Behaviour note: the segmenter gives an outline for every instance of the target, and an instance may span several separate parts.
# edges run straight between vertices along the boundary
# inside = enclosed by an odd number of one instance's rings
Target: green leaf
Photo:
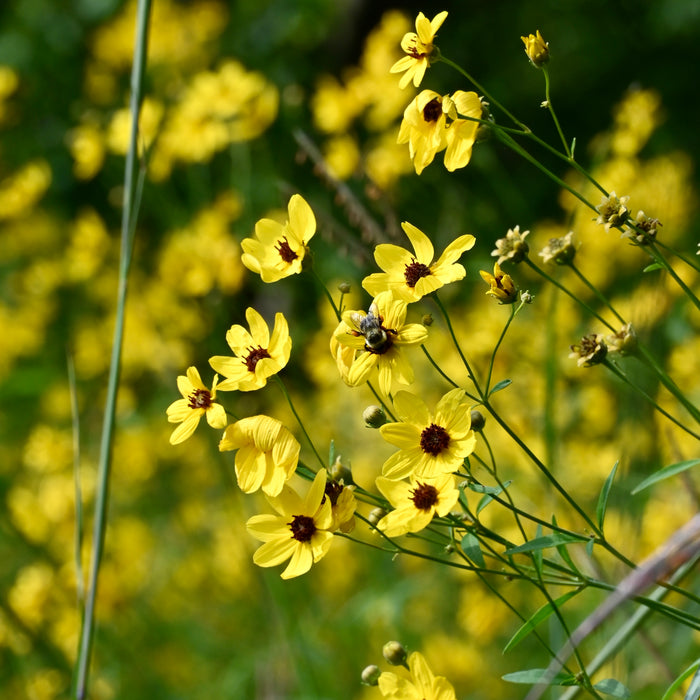
[[[615,697],[625,699],[631,696],[630,690],[628,688],[618,681],[610,678],[611,679],[605,679],[597,683],[592,687],[599,692]]]
[[[479,542],[477,537],[471,533],[466,533],[463,537],[460,544],[466,556],[475,564],[485,569],[485,562],[480,547]]]
[[[589,539],[586,545],[586,551],[589,557],[592,557],[593,553],[593,549],[595,544],[595,540],[593,538],[589,538]]]
[[[493,387],[489,393],[489,397],[495,393],[504,389],[512,383],[512,379],[504,379],[499,382]]]
[[[547,676],[547,669],[531,669],[512,673],[502,676],[502,680],[514,683],[531,684],[535,684],[539,682]],[[562,672],[559,672],[547,681],[549,685],[570,686],[577,685],[577,681],[573,675]]]
[[[647,272],[656,270],[661,269],[663,269],[663,265],[659,263],[655,262],[647,266],[643,269],[643,272]]]
[[[574,157],[576,145],[576,137],[573,137],[570,150],[572,160]]]
[[[534,566],[541,579],[542,573],[543,554],[542,549],[538,549],[533,552],[532,557]],[[535,535],[535,539],[540,539],[542,536],[542,527],[538,522]]]
[[[335,462],[336,457],[335,454],[335,447],[334,440],[330,440],[329,455],[329,462],[328,460],[329,467],[332,467]]]
[[[535,538],[528,542],[505,551],[504,554],[509,555],[520,553],[530,552],[557,546],[562,544],[578,542],[579,543],[587,542],[589,538],[583,536],[571,535],[564,533],[555,533],[553,534]]]
[[[603,485],[598,501],[596,511],[598,524],[602,531],[610,491],[614,480],[619,463],[619,459],[615,464]]]
[[[579,573],[578,569],[573,562],[571,558],[565,545],[557,545],[556,549],[563,560],[568,564],[572,571]],[[557,527],[556,517],[552,514],[552,526]]]
[[[672,700],[675,694],[685,681],[689,677],[695,673],[700,667],[700,659],[698,659],[683,671],[672,683],[664,694],[661,700]],[[693,700],[693,696],[686,695],[687,700]],[[689,694],[692,689],[692,683],[688,691]],[[694,698],[698,697],[696,694]]]
[[[700,463],[700,459],[694,459],[681,462],[662,468],[640,483],[631,493],[635,495],[649,486],[660,481],[682,472]]]
[[[503,488],[499,487],[492,487],[482,486],[481,489],[474,488],[473,490],[477,492],[482,492],[486,494],[479,502],[476,511],[477,516],[493,499],[496,496],[509,486],[512,482],[510,480],[504,483]]]
[[[562,595],[551,603],[548,603],[539,608],[516,632],[507,643],[503,650],[504,654],[512,649],[525,638],[541,623],[545,620],[553,613],[555,608],[561,608],[565,602],[580,593],[581,589],[577,589]]]

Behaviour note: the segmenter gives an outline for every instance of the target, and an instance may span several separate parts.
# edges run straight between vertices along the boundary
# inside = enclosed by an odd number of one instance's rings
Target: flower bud
[[[347,466],[342,463],[341,456],[337,456],[334,463],[331,466],[329,470],[329,476],[331,481],[341,483],[345,485],[354,484],[352,476],[351,467],[349,461]]]
[[[349,294],[351,290],[351,286],[350,283],[346,282],[341,282],[337,287],[339,291],[343,294]]]
[[[530,304],[532,303],[534,299],[534,295],[533,295],[527,290],[523,291],[521,291],[520,295],[520,299],[523,304]]]
[[[571,263],[575,256],[577,250],[573,242],[573,231],[569,231],[565,236],[557,238],[551,238],[546,246],[539,254],[545,263],[552,262],[559,265],[563,265]]]
[[[485,419],[482,413],[478,410],[475,409],[471,411],[471,429],[476,432],[481,432],[485,425]]]
[[[546,43],[538,29],[535,35],[531,34],[527,37],[521,36],[522,41],[525,45],[525,50],[528,57],[534,66],[539,68],[549,61],[549,56],[548,41]]]
[[[588,367],[603,362],[607,354],[608,349],[602,335],[592,333],[582,338],[579,344],[572,345],[569,357],[576,359],[578,367]]]
[[[608,352],[623,355],[633,354],[637,348],[637,336],[633,326],[629,323],[624,325],[621,329],[614,334],[606,336],[605,340],[608,347]]]
[[[396,641],[389,641],[383,647],[382,652],[385,659],[389,664],[397,666],[406,664],[407,652],[401,643]]]
[[[421,323],[422,325],[427,327],[431,326],[433,322],[433,318],[432,314],[428,313],[428,314],[423,315],[421,319]]]
[[[387,419],[385,414],[383,408],[377,405],[369,405],[363,412],[363,419],[367,427],[377,429],[386,423]]]
[[[370,686],[377,686],[379,677],[381,675],[381,671],[377,665],[372,664],[363,669],[361,676],[361,680],[363,684]]]
[[[379,507],[374,507],[370,512],[367,519],[372,526],[376,526],[381,519],[387,514],[385,510]]]

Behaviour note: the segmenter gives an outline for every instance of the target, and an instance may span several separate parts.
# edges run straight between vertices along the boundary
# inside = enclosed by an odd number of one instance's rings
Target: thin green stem
[[[312,275],[322,289],[326,296],[335,314],[338,321],[342,320],[341,319],[341,312],[339,308],[335,303],[330,292],[327,287],[323,280],[321,279],[313,266],[311,266],[310,269]],[[341,297],[341,304],[342,302],[342,295]]]
[[[604,306],[606,306],[622,325],[626,325],[626,322],[613,306],[604,294],[587,279],[572,261],[568,265],[577,276],[585,285],[588,289],[594,293],[594,294]]]
[[[456,382],[446,375],[444,371],[442,370],[426,348],[423,343],[420,347],[430,363],[439,374],[451,385],[456,388],[459,386]]]
[[[649,253],[653,259],[667,271],[678,285],[697,308],[700,309],[700,301],[690,288],[686,285],[663,255],[658,249],[655,243],[651,242],[648,246],[644,247]]]
[[[546,65],[542,65],[541,69],[545,79],[545,91],[546,107],[552,117],[566,154],[567,158],[572,159],[572,154],[552,104],[550,94],[550,78],[548,69]]]
[[[551,283],[568,296],[579,304],[591,315],[613,332],[615,332],[615,328],[587,304],[578,296],[574,294],[564,286],[538,266],[527,256],[524,261],[530,268],[543,278]]]
[[[688,265],[688,266],[697,271],[700,272],[700,265],[697,260],[697,258],[690,258],[686,257],[686,255],[675,250],[666,245],[662,242],[657,239],[655,242],[656,246],[664,250],[668,253],[677,257]]]
[[[630,380],[624,372],[606,358],[602,363],[614,374],[626,384],[636,391],[648,401],[653,408],[666,417],[688,434],[700,440],[700,435],[696,433],[684,425],[664,409],[658,405],[658,403],[642,389]]]
[[[507,331],[517,312],[515,305],[511,304],[510,307],[510,314],[503,329],[502,330],[490,358],[485,387],[486,396],[489,394],[493,368],[494,366],[496,354],[507,332]]]
[[[92,556],[76,666],[74,687],[76,700],[87,698],[90,660],[94,639],[95,620],[94,616],[99,574],[105,538],[116,404],[121,368],[121,359],[128,281],[140,192],[137,180],[138,156],[138,120],[142,98],[142,88],[146,62],[148,30],[151,0],[139,0],[137,7],[134,58],[131,77],[131,96],[130,100],[131,124],[129,147],[126,155],[121,233],[121,244],[115,325],[100,449],[93,523]]]
[[[305,427],[304,424],[296,410],[290,395],[282,379],[276,373],[273,377],[286,399],[295,418],[307,441],[315,455],[322,469],[327,467],[326,463],[319,453]]]

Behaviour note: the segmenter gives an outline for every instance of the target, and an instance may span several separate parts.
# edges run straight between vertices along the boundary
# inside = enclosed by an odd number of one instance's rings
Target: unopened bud
[[[383,408],[377,405],[369,405],[363,412],[363,419],[367,427],[377,429],[386,423],[387,419],[385,414]]]
[[[338,456],[329,470],[330,479],[335,482],[339,482],[345,485],[349,485],[354,483],[352,477],[351,467],[349,461],[347,466],[341,462],[341,456]]]
[[[483,430],[485,423],[485,419],[483,415],[480,411],[476,410],[471,410],[471,429],[476,432],[480,432]]]
[[[377,508],[372,509],[368,515],[368,520],[371,525],[375,527],[382,518],[387,514],[385,510],[379,507],[375,507]]]
[[[382,652],[385,659],[389,664],[397,666],[406,664],[407,652],[401,643],[396,641],[389,641],[383,647]]]
[[[368,666],[362,671],[361,678],[363,684],[370,686],[377,686],[379,677],[381,675],[381,671],[377,665],[372,664]]]
[[[351,286],[350,283],[346,282],[341,282],[337,287],[339,291],[343,294],[349,294],[351,290]]]
[[[422,316],[421,321],[422,325],[428,327],[432,325],[433,323],[433,319],[432,314],[429,313]]]

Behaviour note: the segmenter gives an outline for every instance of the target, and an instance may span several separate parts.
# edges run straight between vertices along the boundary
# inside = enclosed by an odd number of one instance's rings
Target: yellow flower
[[[194,367],[189,367],[185,375],[178,376],[177,381],[178,389],[184,398],[176,400],[167,409],[168,422],[181,424],[172,432],[169,442],[174,445],[183,442],[193,434],[199,423],[202,416],[206,416],[209,426],[220,430],[226,426],[227,420],[225,410],[222,405],[215,402],[218,376],[215,375],[211,391],[203,384],[198,370]]]
[[[239,487],[246,493],[251,493],[261,488],[269,496],[277,496],[294,473],[298,462],[300,444],[280,421],[264,415],[258,415],[239,420],[227,427],[219,445],[219,451],[237,450],[235,458],[235,469]]]
[[[456,262],[463,253],[474,246],[475,238],[471,235],[460,236],[448,246],[438,260],[433,263],[434,249],[428,236],[408,222],[403,222],[402,227],[413,247],[414,255],[403,248],[390,244],[380,244],[375,249],[374,257],[378,265],[384,272],[372,274],[364,279],[362,285],[365,290],[374,297],[382,291],[390,290],[396,298],[411,303],[447,284],[464,278],[466,274],[464,267]]]
[[[591,333],[581,339],[580,343],[571,346],[572,351],[569,355],[570,358],[576,359],[578,367],[589,367],[602,362],[605,360],[608,350],[604,337],[600,334]]]
[[[443,474],[432,478],[411,476],[410,482],[393,480],[380,476],[375,480],[377,486],[394,508],[378,522],[377,527],[390,537],[418,532],[426,527],[436,515],[440,517],[447,515],[458,501],[459,492],[455,486],[455,477],[449,474]]]
[[[403,354],[402,347],[421,344],[427,339],[427,329],[421,324],[405,324],[407,306],[406,302],[394,298],[391,292],[381,292],[374,300],[368,312],[360,311],[345,311],[334,334],[339,344],[356,351],[351,364],[348,368],[345,380],[350,386],[359,386],[367,381],[371,372],[376,368],[378,372],[379,389],[386,395],[390,394],[392,377],[405,384],[410,384],[413,380],[413,370]],[[336,353],[336,359],[340,362],[340,355]],[[344,361],[348,361],[350,357],[344,355]]]
[[[266,497],[271,506],[277,511],[278,515],[257,515],[250,518],[246,524],[248,531],[255,537],[265,543],[256,550],[253,559],[254,563],[262,567],[277,566],[288,559],[292,559],[280,576],[285,579],[295,577],[305,573],[326,554],[331,545],[333,534],[331,530],[333,519],[330,499],[326,498],[324,491],[327,475],[325,470],[319,470],[304,500],[286,484],[279,495]]]
[[[629,216],[629,211],[626,206],[630,198],[629,196],[618,197],[613,190],[608,196],[603,197],[600,204],[595,208],[599,215],[595,221],[597,224],[604,225],[605,231],[609,232],[610,228],[624,225]]]
[[[346,533],[352,531],[355,525],[355,518],[354,516],[357,504],[354,494],[354,486],[346,486],[342,479],[338,481],[332,480],[327,481],[325,488],[325,493],[331,504],[332,512],[332,531],[339,530]]]
[[[413,161],[416,173],[420,174],[425,167],[431,163],[437,153],[447,148],[444,159],[445,167],[451,172],[468,164],[479,125],[475,120],[482,117],[482,104],[476,92],[457,91],[452,96],[448,95],[442,96],[432,90],[423,90],[406,108],[397,139],[398,144],[409,143],[409,156]],[[471,118],[460,120],[459,115]]]
[[[438,403],[434,414],[430,413],[425,403],[417,396],[405,391],[398,391],[393,400],[394,409],[401,422],[389,423],[379,428],[382,438],[401,449],[385,462],[382,468],[382,474],[389,479],[401,479],[412,474],[418,477],[431,477],[456,471],[468,455],[472,453],[476,444],[476,438],[471,428],[471,413],[465,401],[465,392],[461,389],[454,389],[443,396]]]
[[[494,266],[494,274],[492,275],[484,270],[480,271],[480,275],[490,288],[485,294],[494,296],[501,304],[513,304],[517,299],[517,289],[512,279],[509,275],[502,272],[497,261]]]
[[[521,36],[522,41],[525,45],[525,50],[527,55],[530,60],[536,67],[540,67],[549,61],[549,55],[548,42],[545,42],[539,30],[537,30],[536,35],[531,34],[527,37]]]
[[[423,655],[418,652],[413,652],[407,660],[411,675],[410,681],[392,672],[384,672],[379,676],[378,683],[379,689],[383,696],[395,700],[456,700],[455,692],[451,684],[442,676],[434,676]]]
[[[280,312],[275,315],[275,323],[271,337],[266,323],[258,312],[250,307],[246,311],[246,319],[250,329],[250,333],[241,325],[232,325],[226,335],[227,342],[234,353],[234,357],[218,356],[209,359],[210,366],[217,372],[227,378],[218,385],[219,390],[230,390],[251,391],[264,387],[267,382],[267,378],[279,372],[288,362],[291,350],[291,340],[286,319]]]
[[[419,86],[430,62],[430,57],[434,50],[433,42],[438,30],[448,15],[447,11],[442,11],[429,21],[421,11],[416,20],[416,32],[410,32],[405,34],[401,42],[402,49],[407,55],[398,60],[390,69],[391,74],[405,72],[399,83],[400,88],[405,88],[412,80],[415,87]]]
[[[270,219],[265,218],[258,221],[255,227],[255,238],[247,238],[242,241],[243,254],[241,260],[248,269],[260,275],[264,282],[274,282],[291,275],[301,273],[303,260],[307,251],[307,244],[316,232],[316,221],[311,207],[298,193],[290,198],[288,205],[289,220],[283,225]]]

